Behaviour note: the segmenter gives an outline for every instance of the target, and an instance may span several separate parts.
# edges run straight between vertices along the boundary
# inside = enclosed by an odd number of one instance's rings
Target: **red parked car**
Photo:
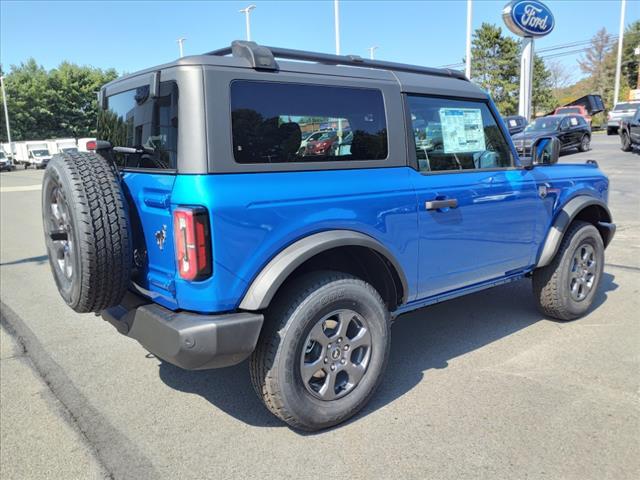
[[[591,125],[592,118],[585,107],[580,105],[574,105],[572,106],[565,106],[556,108],[553,115],[566,114],[572,114],[579,115],[585,118],[588,124]]]
[[[328,155],[332,152],[330,152],[332,144],[337,140],[337,135],[335,131],[331,131],[325,133],[315,141],[308,141],[306,148],[306,155]]]

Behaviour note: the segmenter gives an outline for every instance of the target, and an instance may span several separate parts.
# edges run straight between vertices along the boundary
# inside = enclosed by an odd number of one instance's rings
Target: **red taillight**
[[[86,144],[86,149],[89,151],[95,151],[97,148],[97,142],[95,141],[87,141]]]
[[[201,207],[192,208],[181,207],[175,209],[173,214],[174,224],[174,236],[177,266],[180,277],[186,280],[200,280],[207,277],[211,274],[211,259],[210,234],[207,210]]]

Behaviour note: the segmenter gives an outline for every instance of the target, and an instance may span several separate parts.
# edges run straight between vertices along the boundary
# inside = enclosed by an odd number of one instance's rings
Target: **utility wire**
[[[569,48],[572,50],[548,54],[550,55],[540,55],[541,58],[558,58],[564,56],[573,55],[585,52],[591,48],[592,39],[587,40],[576,41],[542,48],[536,51],[536,54],[541,54]],[[460,62],[443,65],[440,68],[456,69],[465,66],[465,62]],[[606,44],[606,47],[612,46],[618,41],[618,35],[610,35],[610,42]]]

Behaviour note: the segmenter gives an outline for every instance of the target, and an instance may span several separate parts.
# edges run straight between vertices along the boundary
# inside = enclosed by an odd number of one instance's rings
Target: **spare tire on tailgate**
[[[118,173],[109,161],[99,154],[79,152],[57,155],[49,163],[44,174],[42,193],[42,214],[46,246],[52,272],[60,294],[69,306],[78,313],[97,312],[118,304],[122,299],[130,282],[132,250],[126,201]]]

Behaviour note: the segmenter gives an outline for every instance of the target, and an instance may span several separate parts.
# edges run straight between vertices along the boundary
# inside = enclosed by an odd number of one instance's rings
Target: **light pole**
[[[472,78],[471,77],[471,42],[472,20],[472,0],[467,0],[467,12],[466,35],[466,48],[465,61],[466,59],[465,74],[468,79]]]
[[[239,13],[244,13],[245,15],[246,31],[246,37],[247,41],[251,41],[250,20],[250,12],[257,7],[255,6],[257,5],[252,4],[247,7],[243,9],[239,10]]]
[[[15,163],[14,162],[13,155],[13,149],[10,132],[10,128],[8,111],[7,104],[5,89],[4,84],[4,76],[0,75],[0,84],[2,91],[5,119],[6,123],[7,137],[9,145],[9,151],[11,158],[11,164]]]
[[[181,37],[177,39],[177,42],[179,46],[179,53],[181,59],[184,55],[183,48],[183,44],[186,39],[185,37]]]
[[[339,11],[339,4],[338,0],[334,0],[334,17],[335,39],[335,45],[336,55],[340,55],[340,34]],[[342,145],[342,139],[343,135],[342,126],[342,119],[338,117],[338,130],[337,134],[338,138],[338,145]]]
[[[374,52],[380,47],[376,46],[372,46],[368,48],[368,50],[370,55],[370,59],[373,60],[374,58]]]
[[[335,38],[335,46],[336,54],[340,56],[340,32],[339,9],[339,0],[334,0],[334,16]]]
[[[618,103],[619,91],[620,84],[621,64],[623,43],[624,29],[624,18],[625,14],[626,0],[621,0],[620,20],[619,33],[618,44],[617,59],[615,76],[614,95],[614,105]]]

